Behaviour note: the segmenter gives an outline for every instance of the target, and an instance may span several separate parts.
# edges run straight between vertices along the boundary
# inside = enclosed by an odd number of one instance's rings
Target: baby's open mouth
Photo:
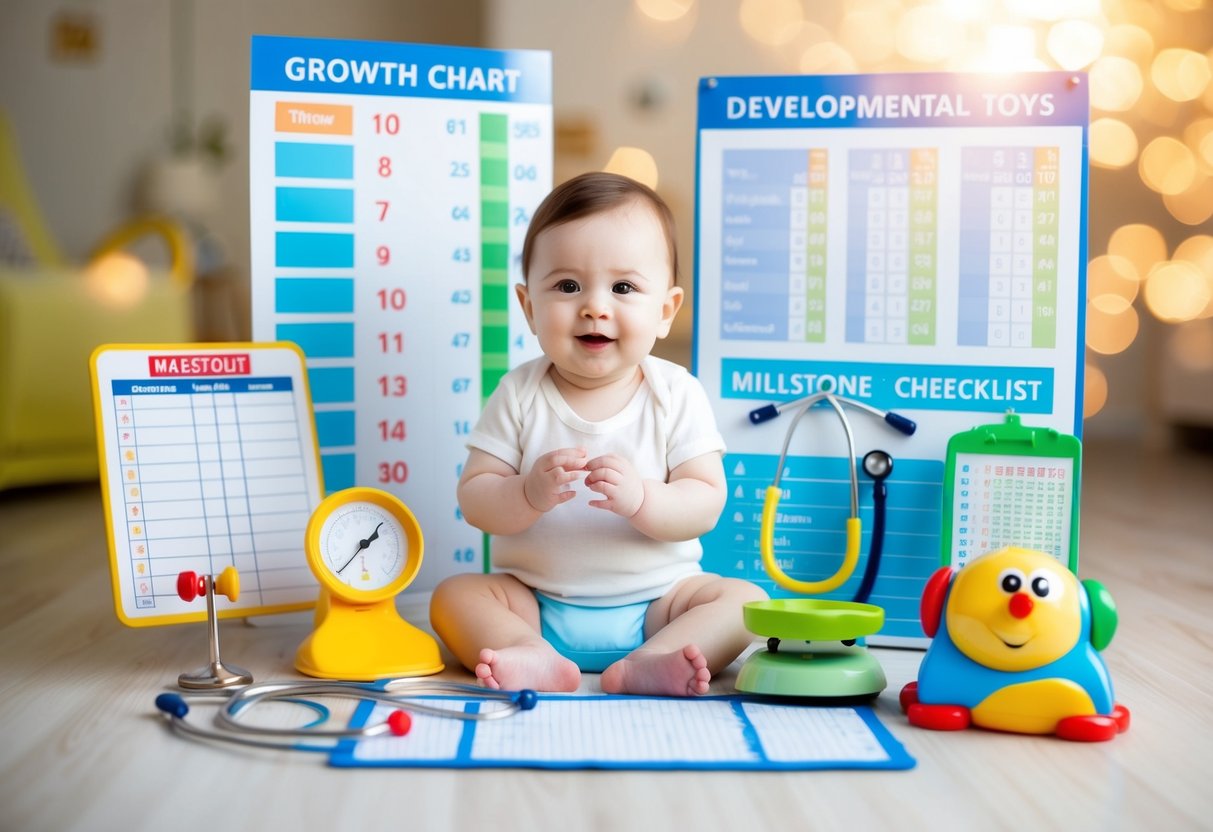
[[[596,333],[589,334],[578,336],[578,340],[590,344],[605,344],[610,343],[615,340],[604,335]]]

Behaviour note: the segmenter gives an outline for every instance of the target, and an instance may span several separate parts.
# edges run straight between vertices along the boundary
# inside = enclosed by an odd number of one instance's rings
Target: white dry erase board
[[[921,644],[918,603],[926,579],[939,563],[944,458],[949,437],[1014,410],[1033,424],[1077,435],[1081,429],[1088,100],[1086,76],[1064,73],[966,75],[925,73],[892,75],[717,78],[702,80],[699,93],[695,369],[708,391],[728,444],[729,500],[718,528],[705,538],[705,568],[757,581],[780,596],[761,566],[758,537],[762,504],[791,415],[755,426],[746,417],[753,408],[815,393],[826,381],[842,394],[916,420],[918,434],[906,438],[865,413],[849,411],[859,457],[877,447],[893,454],[884,553],[871,601],[886,609],[886,626],[872,643]],[[809,413],[792,443],[773,547],[785,571],[804,581],[832,576],[841,562],[850,500],[844,434],[831,411]],[[828,597],[851,598],[866,564],[873,510],[872,480],[860,475],[860,516],[864,525],[860,563],[852,579]]]
[[[458,514],[456,484],[467,453],[464,444],[485,400],[506,370],[540,353],[515,299],[513,285],[521,281],[520,252],[530,215],[552,186],[551,60],[548,52],[490,50],[443,46],[257,36],[252,41],[250,148],[252,310],[254,339],[297,341],[307,356],[325,482],[330,492],[357,485],[379,487],[400,497],[418,517],[426,537],[426,558],[413,590],[429,590],[446,575],[486,568],[484,537]]]
[[[176,591],[177,577],[182,570],[212,576],[233,565],[240,574],[240,595],[236,602],[217,596],[218,614],[224,618],[313,607],[319,590],[303,555],[304,532],[309,516],[322,497],[322,482],[303,356],[294,344],[211,343],[159,345],[102,345],[91,356],[91,373],[115,608],[118,618],[131,627],[206,620],[206,604],[182,602]]]

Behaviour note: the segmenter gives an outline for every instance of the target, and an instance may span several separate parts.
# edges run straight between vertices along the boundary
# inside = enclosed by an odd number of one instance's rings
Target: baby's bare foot
[[[528,688],[539,691],[567,692],[577,690],[580,680],[580,672],[575,663],[565,658],[550,647],[537,645],[520,645],[496,650],[486,648],[481,650],[474,672],[482,685],[489,688],[514,690]]]
[[[687,645],[682,650],[671,653],[648,653],[640,649],[607,668],[601,678],[603,692],[654,695],[683,696],[696,696],[708,694],[711,675],[705,658],[697,646]]]

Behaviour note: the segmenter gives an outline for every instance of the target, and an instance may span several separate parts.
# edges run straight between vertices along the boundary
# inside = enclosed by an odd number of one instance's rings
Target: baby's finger
[[[541,458],[540,462],[547,471],[557,468],[563,468],[569,470],[584,470],[586,455],[584,448],[564,449],[551,452]]]
[[[602,482],[617,484],[622,480],[620,472],[611,468],[598,468],[586,475],[585,480],[587,486]]]
[[[603,468],[613,468],[617,469],[622,467],[623,462],[622,458],[615,454],[606,454],[589,460],[585,464],[586,470],[592,471]]]

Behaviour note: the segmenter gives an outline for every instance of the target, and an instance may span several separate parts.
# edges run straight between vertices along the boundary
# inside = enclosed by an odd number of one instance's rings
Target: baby
[[[458,487],[458,502],[468,522],[490,535],[495,574],[462,574],[445,580],[434,590],[431,623],[451,651],[487,687],[571,692],[579,687],[581,671],[600,672],[604,692],[687,696],[707,694],[711,677],[732,662],[753,640],[742,624],[741,605],[767,597],[755,584],[701,572],[699,537],[714,527],[726,501],[723,448],[703,387],[685,369],[649,354],[657,339],[667,336],[685,295],[678,285],[673,216],[663,200],[649,188],[623,176],[591,172],[559,185],[536,210],[525,239],[521,261],[525,282],[515,290],[544,355],[509,372],[492,395],[468,443],[469,453]]]

